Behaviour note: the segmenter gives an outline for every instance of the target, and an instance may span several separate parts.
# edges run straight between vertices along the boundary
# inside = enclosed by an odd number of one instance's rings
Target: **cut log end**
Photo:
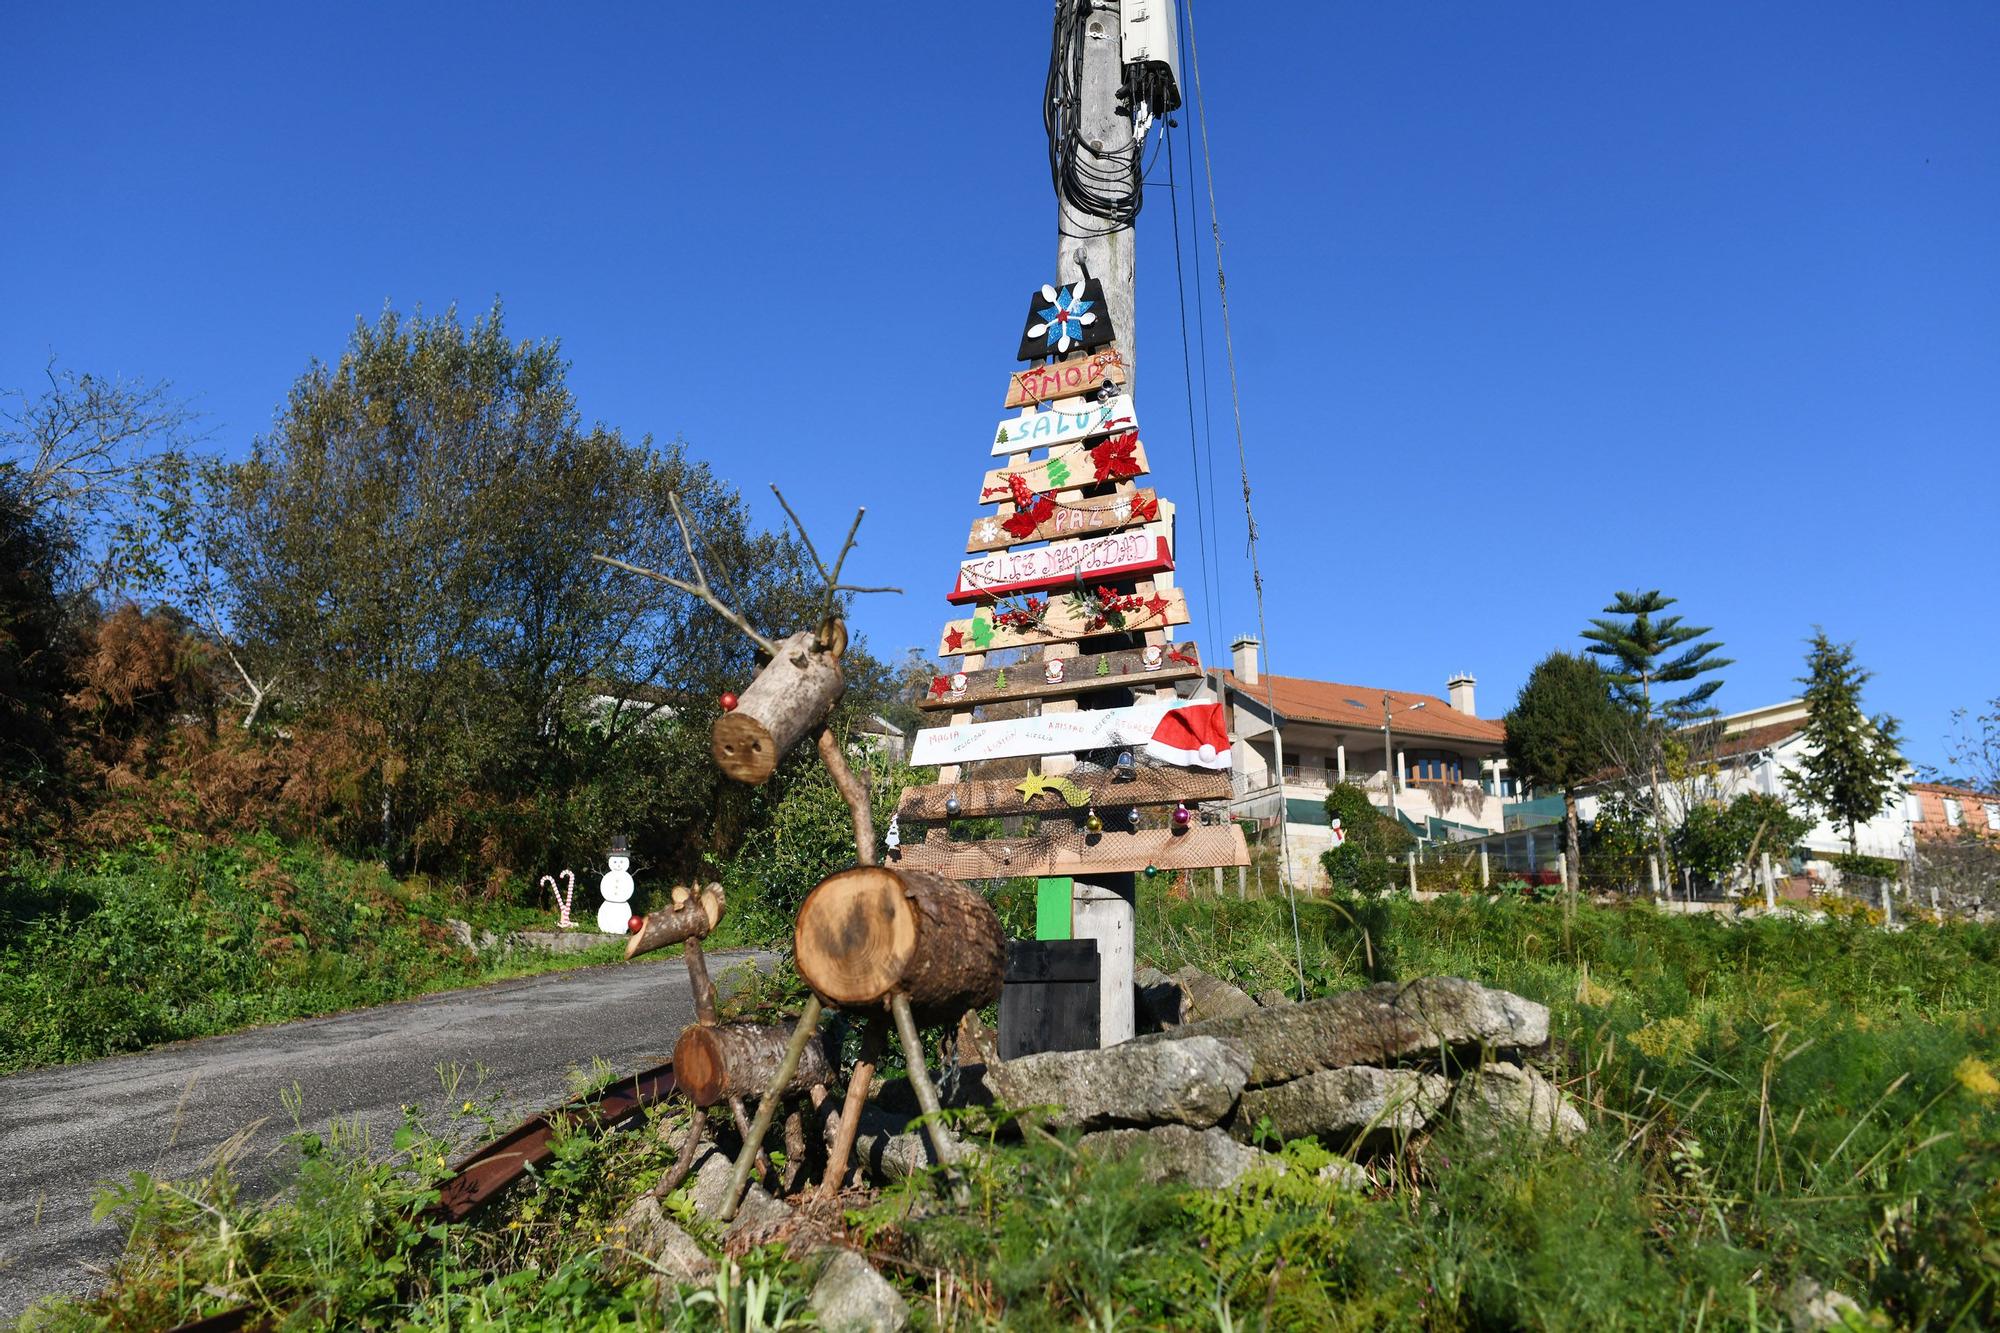
[[[780,755],[777,745],[768,728],[754,718],[733,712],[718,718],[712,731],[712,758],[724,774],[737,781],[757,786],[768,780],[775,771]]]
[[[818,885],[800,910],[795,937],[796,966],[802,979],[823,1001],[843,1008],[874,1008],[886,1004],[892,995],[901,994],[929,1018],[955,1019],[961,1011],[988,1003],[998,994],[1004,962],[1004,935],[990,905],[978,893],[941,877],[897,868],[861,866],[835,875]]]
[[[838,1006],[877,1003],[896,987],[909,963],[916,941],[916,918],[897,875],[890,869],[862,867],[834,876],[815,889],[799,916],[796,946],[801,974],[811,971],[807,982],[827,1002]]]

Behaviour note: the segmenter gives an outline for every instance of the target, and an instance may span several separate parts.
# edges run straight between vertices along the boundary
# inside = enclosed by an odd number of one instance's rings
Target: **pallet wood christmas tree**
[[[1151,486],[1126,362],[1097,311],[1082,351],[1009,374],[1003,403],[1019,410],[997,423],[977,500],[990,509],[974,519],[946,599],[965,610],[941,629],[936,653],[956,667],[936,676],[920,705],[940,722],[917,733],[911,761],[939,765],[939,782],[906,790],[898,808],[903,840],[889,864],[962,880],[1041,875],[1045,891],[1067,895],[1070,879],[1119,888],[1122,876],[1140,876],[1139,888],[1165,871],[1248,864],[1243,835],[1221,815],[1229,794],[1229,751],[1220,704],[1183,698],[1179,691],[1204,675],[1196,647],[1173,633],[1191,620],[1187,597],[1175,584],[1174,505]],[[1044,290],[1021,348],[1055,347],[1046,310],[1079,308],[1075,292]],[[951,819],[1007,817],[1011,833],[983,841],[953,840]],[[1106,958],[1105,987],[1130,986],[1127,959]],[[991,654],[1023,649],[1025,658],[988,665]],[[1011,761],[1007,777],[989,776],[1003,761]],[[1112,1021],[1105,1039],[1126,1036]]]

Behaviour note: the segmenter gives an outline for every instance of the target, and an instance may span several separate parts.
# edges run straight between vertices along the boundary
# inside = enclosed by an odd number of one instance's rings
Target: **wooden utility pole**
[[[1076,937],[1096,940],[1100,951],[1100,1042],[1107,1047],[1134,1037],[1137,1026],[1131,979],[1136,967],[1135,908],[1137,881],[1132,873],[1114,873],[1072,882],[1072,928]],[[1126,393],[1134,393],[1137,345],[1135,303],[1136,263],[1135,229],[1095,216],[1065,197],[1058,186],[1058,284],[1095,277],[1101,284],[1126,365]],[[1086,161],[1099,166],[1132,141],[1133,125],[1118,110],[1118,93],[1123,77],[1123,47],[1118,10],[1085,3],[1055,5],[1055,24],[1080,23],[1081,69],[1074,119],[1081,142],[1075,150]]]
[[[1118,93],[1123,77],[1123,53],[1118,10],[1074,2],[1057,4],[1055,22],[1066,23],[1081,9],[1082,72],[1075,120],[1082,143],[1078,147],[1088,161],[1100,167],[1131,152],[1134,128],[1131,119],[1119,111]],[[1136,363],[1136,328],[1135,305],[1136,257],[1135,230],[1129,225],[1115,227],[1058,195],[1058,283],[1090,277],[1100,280],[1129,372]]]

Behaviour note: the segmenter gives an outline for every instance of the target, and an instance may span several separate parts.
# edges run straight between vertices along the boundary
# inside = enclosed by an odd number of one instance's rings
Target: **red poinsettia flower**
[[[936,676],[930,686],[929,693],[936,697],[942,697],[949,693],[949,679],[944,676]]]
[[[1095,480],[1100,481],[1137,476],[1140,470],[1133,453],[1139,440],[1135,432],[1129,431],[1109,437],[1088,451],[1095,470]]]

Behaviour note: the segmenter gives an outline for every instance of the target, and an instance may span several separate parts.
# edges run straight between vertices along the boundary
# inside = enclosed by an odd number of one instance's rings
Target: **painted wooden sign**
[[[1017,408],[1057,401],[1095,391],[1107,384],[1121,385],[1127,381],[1122,356],[1114,344],[1100,349],[1047,365],[1031,367],[1011,373],[1004,407]]]
[[[1087,585],[1148,576],[1174,568],[1171,541],[1163,525],[1153,524],[1089,539],[1062,541],[1026,550],[998,551],[962,560],[957,581],[947,600],[959,604],[1077,586],[1080,580]]]
[[[1069,598],[1052,598],[1040,623],[1027,626],[995,624],[991,611],[983,610],[973,617],[946,623],[937,650],[938,656],[955,655],[1078,640],[1101,634],[1158,629],[1190,623],[1184,592],[1178,589],[1164,589],[1150,595],[1143,607],[1124,616],[1122,625],[1116,628],[1090,627],[1091,614],[1072,605]]]
[[[1006,506],[995,516],[974,520],[964,549],[970,553],[999,549],[1032,542],[1109,533],[1150,522],[1171,524],[1175,510],[1172,502],[1160,502],[1152,488],[1143,488],[1133,492],[1077,499],[1056,505],[1052,514],[1019,537],[1005,525],[1017,510],[1013,505]]]
[[[1137,689],[1200,676],[1203,670],[1193,640],[1174,646],[1157,645],[1058,659],[1062,665],[1052,668],[1049,662],[1024,662],[1002,667],[935,676],[919,707],[928,710],[966,711],[981,704],[1027,699],[1071,697],[1097,690],[1116,688]]]
[[[1068,407],[1053,407],[1038,411],[1031,408],[1016,416],[1005,418],[997,424],[991,452],[996,456],[1023,453],[1034,448],[1049,448],[1123,430],[1137,430],[1138,422],[1130,395],[1120,394],[1097,402]]]
[[[1160,828],[1087,834],[1079,830],[1051,831],[1045,827],[1031,838],[1003,838],[978,842],[951,841],[938,829],[922,843],[902,846],[894,863],[898,868],[927,870],[960,880],[1127,872],[1158,871],[1249,865],[1249,853],[1241,830],[1233,824],[1188,827],[1178,832]]]
[[[1131,780],[1119,781],[1111,773],[1067,774],[1052,780],[1031,775],[1023,780],[977,780],[912,787],[904,790],[896,813],[904,821],[1020,815],[1029,813],[1056,814],[1080,808],[1114,812],[1136,806],[1155,806],[1227,800],[1232,794],[1230,774],[1210,770],[1148,767],[1139,769]],[[955,813],[946,803],[957,801]],[[1049,789],[1036,791],[1038,782]]]
[[[1143,749],[1145,753],[1174,762],[1197,763],[1185,748],[1191,736],[1200,734],[1213,740],[1202,751],[1201,767],[1226,771],[1230,763],[1227,736],[1221,733],[1220,706],[1211,702],[1174,701],[1135,704],[1120,708],[1046,713],[1039,716],[957,724],[921,729],[915,734],[910,757],[911,764],[952,764],[1119,748]]]
[[[1046,458],[1017,467],[1003,467],[988,471],[983,475],[980,502],[1012,501],[1013,493],[1009,478],[1019,475],[1036,493],[1053,494],[1097,485],[1105,481],[1122,480],[1148,474],[1149,468],[1143,442],[1133,441],[1130,447],[1099,452],[1102,443],[1067,446],[1051,451]]]
[[[1018,355],[1022,361],[1064,355],[1076,350],[1094,348],[1111,341],[1116,336],[1099,279],[1087,279],[1058,286],[1045,284],[1032,295]]]

